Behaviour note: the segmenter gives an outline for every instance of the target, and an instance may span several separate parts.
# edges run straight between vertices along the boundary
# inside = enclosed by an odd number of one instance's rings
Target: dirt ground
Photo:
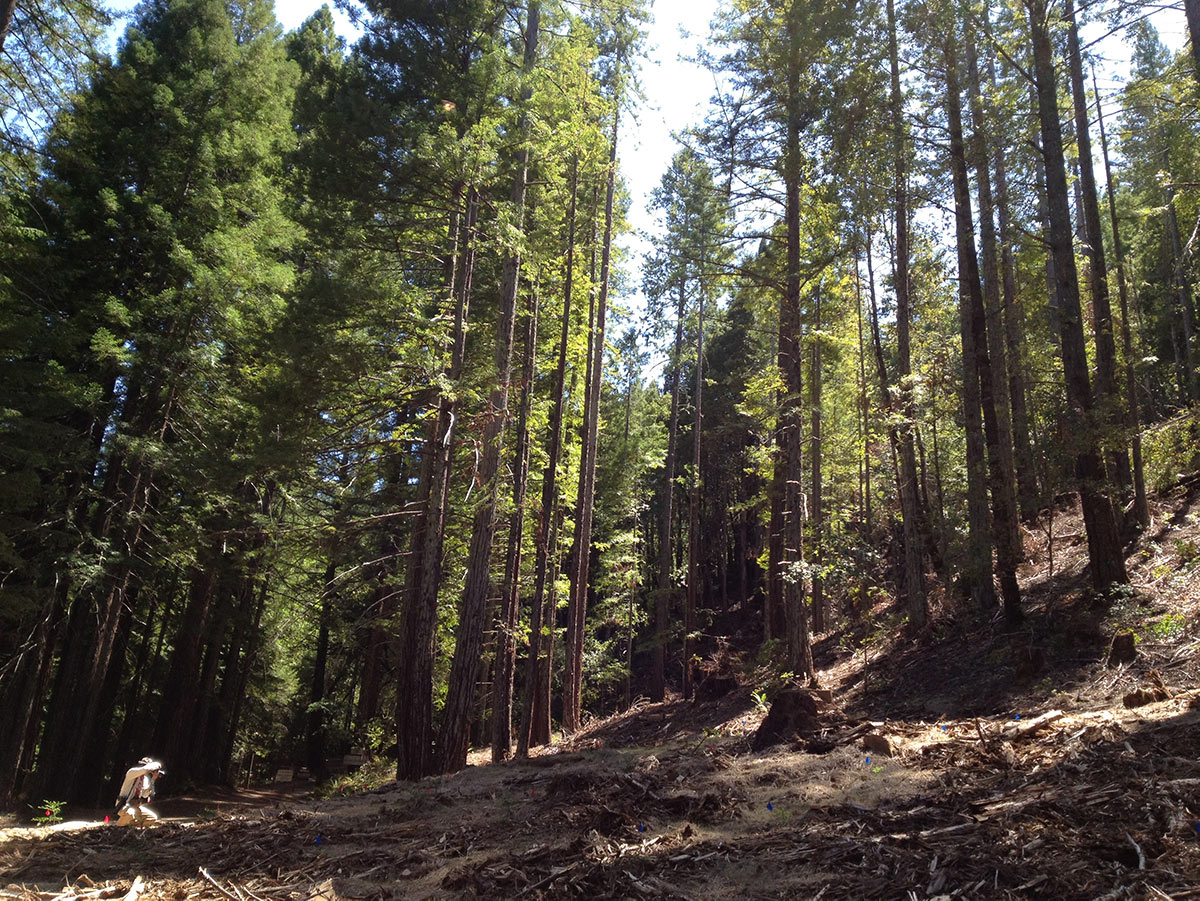
[[[1025,535],[1031,561],[1021,575],[1030,616],[1020,629],[937,610],[931,627],[918,634],[897,628],[886,607],[816,645],[821,684],[833,700],[821,701],[817,730],[758,753],[750,739],[764,717],[747,683],[712,701],[645,703],[601,721],[536,757],[324,801],[302,800],[286,792],[194,798],[197,807],[142,830],[79,824],[0,831],[0,899],[287,899],[566,898],[1200,898],[1200,507],[1195,484],[1159,501],[1151,530],[1129,548],[1133,592],[1101,603],[1086,590],[1081,523],[1069,510],[1055,516],[1055,571],[1049,569],[1045,529]],[[1127,629],[1138,636],[1133,662],[1109,665],[1112,635]]]

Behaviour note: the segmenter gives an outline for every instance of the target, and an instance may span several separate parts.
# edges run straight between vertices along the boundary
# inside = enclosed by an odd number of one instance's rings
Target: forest
[[[340,4],[360,35],[347,43],[326,6],[286,34],[269,0],[142,0],[113,45],[114,13],[98,0],[2,0],[0,33],[0,809],[52,798],[97,808],[142,754],[164,760],[172,786],[247,785],[293,766],[325,781],[348,753],[380,762],[400,784],[533,754],[638,704],[712,699],[729,687],[831,686],[822,660],[892,638],[926,645],[970,629],[1018,636],[1035,670],[1055,632],[1052,606],[1068,592],[1102,612],[1137,600],[1141,542],[1167,519],[1182,528],[1156,584],[1171,634],[1195,635],[1200,592],[1197,514],[1163,509],[1168,494],[1200,487],[1200,358],[1195,291],[1200,272],[1200,0],[1173,11],[1188,39],[1172,53],[1155,30],[1163,5],[1119,0],[721,0],[700,55],[716,86],[706,114],[675,136],[676,152],[648,202],[658,230],[633,251],[628,132],[642,96],[651,5],[643,0],[356,0]],[[1051,577],[1031,600],[1030,560]]]

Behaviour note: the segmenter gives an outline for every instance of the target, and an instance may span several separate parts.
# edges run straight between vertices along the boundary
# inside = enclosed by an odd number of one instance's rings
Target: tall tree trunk
[[[1073,100],[1076,138],[1079,156],[1082,212],[1087,238],[1087,254],[1090,264],[1088,281],[1092,306],[1096,361],[1095,400],[1105,421],[1113,427],[1109,434],[1120,435],[1119,400],[1116,383],[1116,354],[1097,186],[1095,179],[1093,154],[1090,139],[1089,114],[1073,0],[1066,0],[1064,13],[1068,24],[1068,66]],[[1130,473],[1128,456],[1122,442],[1110,442],[1106,455],[1111,470],[1108,475],[1124,488],[1130,486]]]
[[[689,505],[688,562],[687,593],[684,617],[685,640],[684,645],[684,698],[691,700],[693,693],[692,659],[695,653],[696,615],[699,591],[700,571],[700,518],[702,429],[704,305],[705,289],[702,285],[698,298],[698,322],[696,342],[696,373],[694,407],[695,413],[693,433],[693,469],[691,477]]]
[[[1048,196],[1046,166],[1044,152],[1035,152],[1033,156],[1035,173],[1038,215],[1043,233],[1041,242],[1046,248],[1044,267],[1047,290],[1047,316],[1050,338],[1061,357],[1062,313],[1064,300],[1060,294],[1062,287],[1055,271],[1055,257],[1049,246],[1049,239],[1051,224]],[[1035,112],[1039,107],[1039,97],[1037,85],[1030,83],[1031,104]],[[1045,137],[1041,130],[1040,118],[1038,122],[1039,134],[1044,144]],[[1053,494],[1052,486],[1046,486],[1047,495]],[[1057,133],[1061,143],[1061,127]]]
[[[663,504],[660,513],[660,540],[658,560],[658,587],[655,596],[655,643],[652,659],[650,691],[650,700],[659,701],[665,698],[666,674],[667,637],[669,629],[670,603],[674,589],[672,579],[672,537],[674,486],[678,449],[678,430],[681,382],[680,376],[686,291],[686,277],[680,276],[677,286],[676,328],[671,365],[671,402],[668,426],[668,440],[664,468]]]
[[[309,696],[306,735],[306,755],[308,768],[318,782],[324,782],[328,775],[326,764],[326,734],[327,724],[323,705],[327,688],[327,673],[332,605],[333,582],[336,571],[336,561],[331,550],[331,557],[324,574],[320,605],[320,615]]]
[[[1039,116],[1042,132],[1042,155],[1045,162],[1050,229],[1047,236],[1054,263],[1057,296],[1061,298],[1061,342],[1067,398],[1079,449],[1075,461],[1075,475],[1080,493],[1088,543],[1092,582],[1100,592],[1115,584],[1128,582],[1116,519],[1111,502],[1103,490],[1103,471],[1091,416],[1092,406],[1068,203],[1068,192],[1050,34],[1046,14],[1046,0],[1028,0]]]
[[[1166,199],[1164,214],[1167,233],[1170,244],[1173,264],[1173,280],[1177,299],[1181,334],[1183,377],[1186,400],[1193,401],[1200,399],[1200,372],[1197,368],[1196,358],[1195,323],[1192,309],[1191,288],[1184,270],[1185,259],[1178,224],[1175,203],[1175,188],[1169,180],[1165,185]],[[1170,161],[1169,150],[1163,149],[1164,167],[1170,172]]]
[[[6,37],[9,31],[14,12],[17,4],[17,0],[3,0],[0,3],[0,52],[3,52]]]
[[[814,570],[811,582],[811,596],[812,626],[814,634],[822,633],[826,630],[823,590],[823,580],[821,574],[824,520],[822,490],[822,416],[821,293],[819,285],[814,292],[814,323],[810,339],[811,347],[810,396],[811,414],[811,497],[810,510],[812,547],[811,552]]]
[[[516,635],[520,602],[520,577],[525,506],[530,454],[529,420],[531,414],[538,313],[538,293],[532,289],[529,299],[523,353],[522,381],[513,487],[513,510],[510,514],[508,544],[502,598],[502,610],[498,626],[498,647],[493,712],[492,760],[498,762],[508,759],[512,752],[512,713],[516,650]]]
[[[910,621],[916,627],[923,626],[929,616],[925,592],[923,555],[919,525],[917,471],[912,431],[915,414],[912,395],[909,283],[909,252],[906,146],[897,39],[897,26],[893,0],[887,1],[889,63],[890,67],[890,108],[893,137],[896,255],[894,281],[897,305],[896,314],[898,381],[901,421],[898,438],[900,463],[899,484],[904,542],[905,597]]]
[[[992,573],[992,549],[987,500],[987,449],[982,422],[981,372],[986,365],[987,345],[985,329],[978,326],[985,321],[975,246],[968,177],[962,132],[959,90],[951,36],[944,49],[947,85],[946,105],[950,142],[950,160],[953,183],[957,245],[960,326],[963,360],[962,392],[968,486],[968,547],[964,575],[972,600],[981,609],[988,610],[996,605]]]
[[[600,404],[612,247],[619,113],[619,104],[614,106],[607,175],[600,279],[594,332],[594,351],[585,388],[585,406],[575,550],[565,649],[563,726],[566,732],[575,732],[580,728],[583,654],[590,563]]]
[[[534,589],[531,605],[530,642],[525,672],[525,694],[521,725],[518,735],[518,755],[524,757],[534,736],[534,718],[536,700],[542,696],[541,686],[549,684],[548,672],[551,661],[543,653],[543,632],[554,628],[553,614],[545,615],[548,574],[552,550],[556,546],[558,501],[557,482],[559,461],[562,449],[562,426],[565,377],[571,319],[578,184],[578,157],[573,155],[570,170],[570,197],[567,215],[566,260],[564,280],[563,307],[557,362],[551,389],[551,407],[548,431],[548,459],[543,475],[540,517],[535,546]],[[543,707],[548,717],[548,703]]]
[[[1000,129],[993,120],[991,128],[991,149],[995,167],[996,197],[999,231],[1004,341],[1008,383],[1008,398],[1011,415],[1014,464],[1016,472],[1018,505],[1022,518],[1028,522],[1034,521],[1039,511],[1036,465],[1030,434],[1030,421],[1025,374],[1025,352],[1024,325],[1017,288],[1016,265],[1013,250],[1013,228],[1010,211],[1005,147],[1000,139]],[[994,90],[996,81],[994,59],[988,55],[988,79]]]
[[[1197,80],[1200,83],[1200,0],[1184,0],[1184,6],[1188,27],[1192,60]]]
[[[991,483],[994,540],[997,554],[997,566],[1005,614],[1010,623],[1019,622],[1022,617],[1016,570],[1024,556],[1018,518],[1017,483],[1013,449],[1007,371],[1000,291],[1000,264],[995,227],[987,133],[973,30],[968,26],[966,45],[969,89],[974,133],[972,152],[979,200],[980,244],[983,262],[983,305],[986,357],[979,360]]]
[[[812,680],[815,675],[812,657],[809,623],[804,598],[803,571],[802,404],[803,362],[801,345],[800,200],[800,29],[798,0],[793,0],[788,15],[788,49],[786,79],[786,145],[784,153],[784,168],[786,251],[786,283],[780,309],[780,337],[778,361],[783,377],[784,396],[779,415],[781,454],[778,464],[784,482],[782,514],[783,555],[782,560],[783,596],[787,637],[788,667],[796,676]]]
[[[872,517],[871,459],[870,450],[871,442],[866,367],[866,354],[864,340],[861,280],[858,273],[856,256],[855,282],[858,341],[860,428],[861,428],[862,512],[864,523],[864,540],[869,541],[873,526]]]
[[[504,260],[495,352],[496,382],[489,401],[489,418],[484,431],[484,449],[477,479],[486,491],[473,518],[466,577],[453,659],[438,746],[440,772],[456,772],[466,765],[472,704],[479,667],[486,619],[491,560],[500,487],[499,468],[509,416],[508,402],[512,373],[512,360],[521,258],[515,250]],[[539,0],[528,0],[523,73],[526,83],[522,90],[518,132],[525,141],[529,135],[526,108],[534,90],[530,78],[536,58],[540,12]],[[522,146],[517,153],[516,173],[510,197],[519,231],[524,229],[529,160],[528,146]]]
[[[1111,171],[1102,105],[1093,69],[1093,85],[1097,103],[1097,114],[1106,183],[1106,188],[1114,248],[1118,285],[1123,353],[1125,360],[1125,385],[1133,469],[1134,501],[1134,518],[1140,528],[1145,529],[1150,523],[1142,453],[1140,417],[1136,385],[1134,355],[1129,318],[1128,287]]]
[[[421,511],[413,528],[409,568],[405,579],[409,594],[400,625],[397,659],[398,664],[396,725],[398,746],[397,779],[416,780],[432,771],[432,712],[434,632],[441,572],[445,520],[453,456],[453,442],[458,419],[457,400],[449,391],[439,398],[436,417],[432,419],[425,436],[418,500]],[[450,223],[450,250],[447,256],[448,288],[457,302],[452,331],[451,357],[445,375],[453,384],[462,374],[474,268],[479,196],[473,185],[467,191],[461,241],[457,214]],[[459,260],[458,249],[460,242],[463,249]]]

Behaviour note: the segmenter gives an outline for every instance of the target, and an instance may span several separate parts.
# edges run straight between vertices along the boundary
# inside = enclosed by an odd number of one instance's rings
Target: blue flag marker
[[[865,762],[868,766],[871,762],[871,758],[870,757],[866,757]]]
[[[1018,714],[1013,718],[1016,720],[1020,720],[1020,715]]]
[[[772,802],[768,801],[766,805],[766,806],[769,811],[773,811],[773,806]]]
[[[320,834],[319,833],[316,837],[315,842],[316,845],[321,845],[323,842],[322,838]]]
[[[644,832],[645,830],[645,826],[643,823],[639,823],[638,826],[638,831],[640,832]]]

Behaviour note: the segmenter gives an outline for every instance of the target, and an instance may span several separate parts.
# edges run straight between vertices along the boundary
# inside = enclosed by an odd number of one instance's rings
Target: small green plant
[[[766,692],[764,688],[763,690],[756,690],[752,692],[751,696],[756,709],[760,712],[765,713],[768,711],[768,705]]]
[[[1167,641],[1173,639],[1183,632],[1186,627],[1186,618],[1181,614],[1170,612],[1157,621],[1150,623],[1147,627],[1148,636],[1159,641]]]
[[[62,801],[43,800],[40,804],[32,807],[36,811],[36,815],[32,818],[32,822],[39,825],[51,825],[63,822],[61,814],[66,802]]]
[[[1177,539],[1174,542],[1176,552],[1181,566],[1191,566],[1200,561],[1200,548],[1195,540]]]

